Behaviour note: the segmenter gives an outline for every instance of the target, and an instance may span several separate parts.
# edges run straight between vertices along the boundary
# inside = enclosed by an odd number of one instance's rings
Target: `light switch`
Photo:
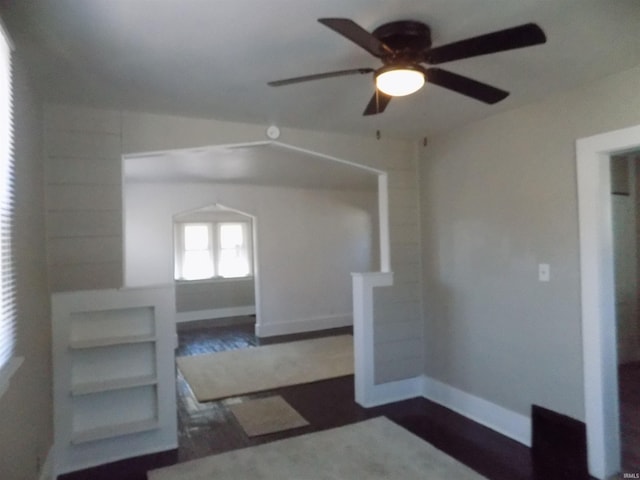
[[[548,264],[539,264],[538,269],[538,273],[539,281],[542,282],[549,282],[550,280],[550,265]]]

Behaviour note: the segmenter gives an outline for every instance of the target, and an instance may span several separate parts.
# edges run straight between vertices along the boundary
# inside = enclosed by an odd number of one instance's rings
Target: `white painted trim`
[[[386,173],[378,175],[378,213],[380,252],[380,268],[382,272],[391,272],[390,249],[389,209],[388,192],[388,176]]]
[[[14,357],[16,356],[10,358],[6,365],[0,370],[0,398],[5,394],[9,387],[11,378],[17,371],[24,361],[24,357]]]
[[[72,466],[61,467],[58,471],[54,471],[54,477],[56,478],[60,475],[87,469],[136,457],[148,455],[174,450],[178,448],[178,442],[171,442],[172,443],[159,444],[145,448],[136,448],[131,450],[124,454],[104,456],[98,459],[96,458],[77,463]]]
[[[256,309],[255,305],[244,306],[202,310],[195,311],[181,312],[176,313],[176,322],[180,323],[201,320],[213,319],[238,316],[254,315],[256,313]]]
[[[343,314],[310,318],[286,322],[268,323],[256,323],[255,332],[257,337],[266,337],[291,334],[305,332],[350,326],[353,324],[353,318],[351,314]]]
[[[267,141],[240,142],[242,143],[210,145],[192,148],[186,148],[170,149],[158,151],[152,151],[136,153],[128,153],[123,155],[123,159],[135,159],[153,157],[162,155],[179,153],[186,154],[199,154],[207,152],[227,152],[231,150],[254,147],[271,146],[276,146],[291,151],[313,156],[343,164],[363,169],[377,174],[384,173],[382,170],[362,164],[343,159],[304,148],[294,146],[283,142],[266,140]]]
[[[389,382],[383,384],[371,385],[367,390],[367,394],[362,402],[358,401],[361,406],[368,408],[418,397],[422,396],[422,384],[421,377],[414,377],[410,378]]]
[[[422,376],[421,396],[435,402],[499,433],[515,440],[527,446],[531,446],[531,421],[529,417],[515,412],[436,380],[427,376]]]
[[[576,140],[576,158],[578,193],[583,351],[585,418],[587,429],[587,441],[589,473],[596,478],[604,479],[618,472],[621,468],[620,455],[619,411],[617,389],[617,351],[615,335],[615,314],[610,185],[609,158],[611,154],[633,149],[640,145],[640,125]]]
[[[53,454],[55,448],[51,447],[48,452],[44,462],[41,466],[39,475],[38,480],[52,480],[56,477],[58,477],[54,475],[53,462]]]
[[[371,272],[367,273],[352,273],[353,297],[354,360],[355,366],[355,401],[362,406],[375,404],[379,394],[376,393],[374,372],[375,358],[374,360],[373,288],[380,286],[392,286],[394,277],[392,272]]]
[[[150,151],[134,153],[127,153],[122,156],[123,160],[132,159],[137,159],[155,157],[170,154],[200,154],[210,152],[227,152],[231,150],[242,148],[252,147],[267,146],[275,143],[271,141],[255,141],[253,142],[246,142],[230,144],[209,145],[197,147],[169,149],[157,151]]]
[[[485,426],[495,431],[529,447],[531,446],[531,417],[517,413],[481,398],[465,392],[424,375],[401,380],[369,386],[366,397],[363,402],[357,400],[362,407],[368,408],[418,397],[423,397],[455,412],[475,422]]]
[[[531,417],[517,413],[481,398],[465,392],[424,375],[377,385],[371,385],[367,388],[364,400],[356,400],[363,407],[368,408],[418,397],[423,397],[455,412],[475,422],[485,426],[495,431],[529,447],[531,446]]]
[[[385,173],[382,170],[362,164],[325,154],[315,151],[303,148],[280,142],[275,141],[267,143],[292,151],[318,157],[327,160],[362,169],[373,173],[380,174]]]

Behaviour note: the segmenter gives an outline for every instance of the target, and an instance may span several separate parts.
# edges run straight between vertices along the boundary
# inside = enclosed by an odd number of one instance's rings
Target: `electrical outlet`
[[[538,278],[540,282],[549,282],[550,280],[550,265],[548,264],[539,264],[538,267]]]

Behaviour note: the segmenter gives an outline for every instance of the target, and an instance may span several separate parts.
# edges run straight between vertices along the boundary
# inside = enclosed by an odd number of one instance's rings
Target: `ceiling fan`
[[[426,67],[421,64],[434,65],[457,60],[545,43],[547,38],[541,28],[535,24],[529,23],[432,48],[430,29],[426,24],[416,21],[399,21],[383,24],[370,33],[352,20],[344,18],[320,18],[319,22],[350,40],[382,61],[383,66],[377,69],[369,68],[356,68],[303,76],[268,82],[269,86],[278,86],[347,75],[373,73],[377,88],[362,115],[382,114],[393,96],[402,96],[416,92],[427,82],[432,83],[489,104],[497,103],[508,96],[508,92],[472,79],[435,67]]]

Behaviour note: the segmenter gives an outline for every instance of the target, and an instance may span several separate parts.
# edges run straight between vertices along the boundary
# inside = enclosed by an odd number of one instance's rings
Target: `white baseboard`
[[[63,465],[58,467],[58,471],[53,473],[55,478],[58,476],[99,466],[141,456],[149,455],[174,450],[178,448],[177,440],[163,444],[155,444],[140,448],[136,448],[126,453],[115,454],[97,458],[89,458],[82,461],[71,464]]]
[[[359,402],[364,408],[369,408],[394,402],[415,398],[421,396],[422,390],[422,376],[412,378],[389,382],[381,384],[369,386],[364,393],[364,398]]]
[[[423,397],[458,413],[501,434],[513,439],[529,447],[531,446],[531,422],[529,417],[512,411],[488,401],[426,376],[420,376],[411,378],[377,385],[367,386],[363,401],[358,402],[366,408],[418,397]]]
[[[51,447],[45,459],[40,468],[40,472],[38,480],[55,480],[56,476],[54,475],[53,460],[53,454],[55,448]]]
[[[221,318],[237,316],[254,315],[256,311],[255,305],[250,305],[248,306],[232,307],[184,312],[180,312],[176,313],[176,322],[180,323],[183,322]]]
[[[284,335],[319,330],[343,327],[353,325],[353,318],[351,314],[336,315],[289,321],[266,324],[262,323],[256,325],[255,334],[259,337],[266,337]]]
[[[530,447],[531,443],[531,421],[529,417],[512,411],[481,398],[465,392],[426,376],[422,376],[422,396],[454,411],[474,421]]]

